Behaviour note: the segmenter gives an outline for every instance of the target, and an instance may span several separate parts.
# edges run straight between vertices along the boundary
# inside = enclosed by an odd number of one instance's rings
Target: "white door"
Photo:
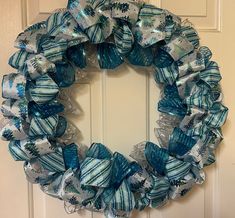
[[[225,139],[217,153],[217,164],[206,169],[207,179],[204,185],[197,187],[183,199],[179,200],[160,210],[153,209],[134,213],[133,217],[150,218],[235,218],[234,200],[235,192],[235,150],[233,137],[235,129],[235,76],[233,67],[235,47],[235,12],[235,2],[231,0],[149,0],[153,4],[166,8],[184,18],[189,18],[200,31],[201,43],[211,48],[214,53],[213,58],[220,64],[223,77],[222,86],[225,97],[225,103],[230,109],[229,119],[224,129]],[[155,109],[158,96],[158,91],[152,78],[147,76],[144,71],[136,70],[123,66],[114,73],[100,72],[94,72],[94,80],[89,84],[75,85],[76,98],[84,112],[74,120],[83,135],[82,142],[88,144],[95,141],[102,142],[113,150],[117,150],[128,155],[133,145],[144,140],[156,141],[153,131],[157,117]],[[87,212],[70,215],[66,214],[63,208],[63,202],[46,196],[40,191],[38,187],[29,185],[26,181],[21,163],[14,162],[8,152],[7,143],[1,141],[0,150],[0,218],[56,218],[81,217],[90,218],[103,217],[103,215]],[[66,0],[0,0],[0,71],[2,75],[13,71],[7,64],[8,58],[14,51],[13,42],[18,33],[27,26],[48,16],[54,9],[66,6]]]

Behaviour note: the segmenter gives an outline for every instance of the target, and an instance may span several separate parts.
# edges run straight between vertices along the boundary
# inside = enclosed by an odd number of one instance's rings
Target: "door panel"
[[[209,46],[214,53],[213,59],[219,62],[223,76],[222,85],[225,96],[225,103],[230,109],[229,119],[224,129],[225,139],[217,153],[217,164],[206,169],[207,179],[204,185],[197,187],[183,199],[172,202],[164,208],[158,210],[150,209],[140,212],[134,212],[133,217],[140,218],[233,218],[235,211],[233,207],[233,202],[235,178],[235,166],[233,141],[235,105],[234,106],[235,92],[234,82],[235,76],[232,72],[235,31],[230,27],[234,26],[235,15],[233,11],[235,4],[233,0],[163,0],[149,0],[149,2],[167,9],[179,15],[184,19],[188,19],[200,30],[201,44]],[[157,142],[154,132],[158,115],[156,111],[156,103],[159,98],[159,90],[149,72],[145,69],[138,69],[125,65],[114,71],[93,71],[91,83],[78,84],[74,85],[74,96],[82,111],[77,117],[70,117],[71,121],[81,130],[80,141],[88,145],[92,142],[102,142],[114,151],[119,151],[127,155],[130,153],[132,146],[139,142],[146,140]],[[63,202],[44,195],[38,187],[30,185],[26,182],[21,163],[17,163],[13,161],[7,151],[7,143],[2,142],[0,148],[0,171],[1,175],[0,184],[0,217],[9,218],[66,218],[70,217],[101,218],[102,214],[87,212],[83,211],[79,214],[67,215],[63,208]],[[4,51],[0,57],[1,75],[12,71],[7,64],[8,57],[14,52],[13,42],[18,33],[24,28],[37,21],[44,20],[54,9],[66,7],[67,0],[10,0],[6,1],[2,0],[0,9],[1,17],[0,51]]]

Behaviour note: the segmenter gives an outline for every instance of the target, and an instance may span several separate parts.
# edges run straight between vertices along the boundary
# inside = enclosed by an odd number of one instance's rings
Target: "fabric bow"
[[[99,43],[104,42],[104,41],[107,37],[111,35],[113,28],[115,24],[114,20],[111,17],[109,10],[109,1],[81,1],[73,0],[68,2],[68,6],[67,7],[69,11],[74,18],[82,29],[83,30],[85,31],[89,38],[92,43]]]

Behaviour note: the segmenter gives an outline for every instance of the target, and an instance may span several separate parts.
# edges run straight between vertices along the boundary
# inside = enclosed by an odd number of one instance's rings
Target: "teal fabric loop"
[[[58,85],[54,82],[50,76],[46,74],[38,78],[35,82],[36,83],[31,83],[30,86],[29,91],[31,99],[35,102],[39,104],[42,104],[49,101],[54,99],[57,95],[59,91],[59,89]]]
[[[153,62],[153,53],[152,48],[144,48],[137,44],[134,44],[132,51],[128,54],[127,58],[129,62],[133,65],[140,66],[144,67],[151,66]]]
[[[115,26],[114,31],[114,36],[115,44],[119,53],[122,55],[126,55],[127,54],[131,51],[133,43],[134,43],[134,37],[130,27],[128,23],[123,21],[118,21],[117,26]]]
[[[123,57],[121,57],[115,45],[110,43],[103,43],[99,45],[98,46],[97,50],[98,54],[98,57],[99,65],[101,69],[114,69],[116,68],[124,62]]]

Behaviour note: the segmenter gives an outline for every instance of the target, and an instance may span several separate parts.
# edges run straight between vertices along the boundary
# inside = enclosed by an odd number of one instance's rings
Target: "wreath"
[[[105,213],[107,217],[128,217],[134,209],[141,210],[147,207],[157,208],[166,204],[169,200],[183,196],[196,184],[202,184],[205,179],[203,168],[215,162],[214,151],[223,138],[220,127],[225,123],[228,110],[222,103],[222,95],[219,83],[221,77],[217,63],[211,60],[212,53],[207,47],[199,45],[199,37],[193,26],[181,21],[179,17],[164,9],[158,8],[152,5],[130,0],[69,0],[66,9],[57,10],[45,21],[33,25],[18,35],[14,46],[20,50],[10,56],[9,63],[18,72],[4,75],[2,82],[2,96],[6,99],[2,104],[1,110],[4,117],[0,133],[3,140],[9,141],[9,151],[15,160],[24,162],[24,170],[29,182],[39,184],[43,192],[64,201],[66,210],[70,213],[83,209]],[[149,142],[142,142],[134,146],[129,158],[117,152],[113,153],[102,143],[94,143],[89,147],[75,144],[76,128],[65,118],[66,114],[75,112],[71,99],[66,89],[87,75],[79,72],[97,61],[101,69],[114,69],[125,62],[138,67],[150,67],[152,74],[162,90],[161,98],[158,104],[159,117],[158,126],[155,130],[159,145]]]

